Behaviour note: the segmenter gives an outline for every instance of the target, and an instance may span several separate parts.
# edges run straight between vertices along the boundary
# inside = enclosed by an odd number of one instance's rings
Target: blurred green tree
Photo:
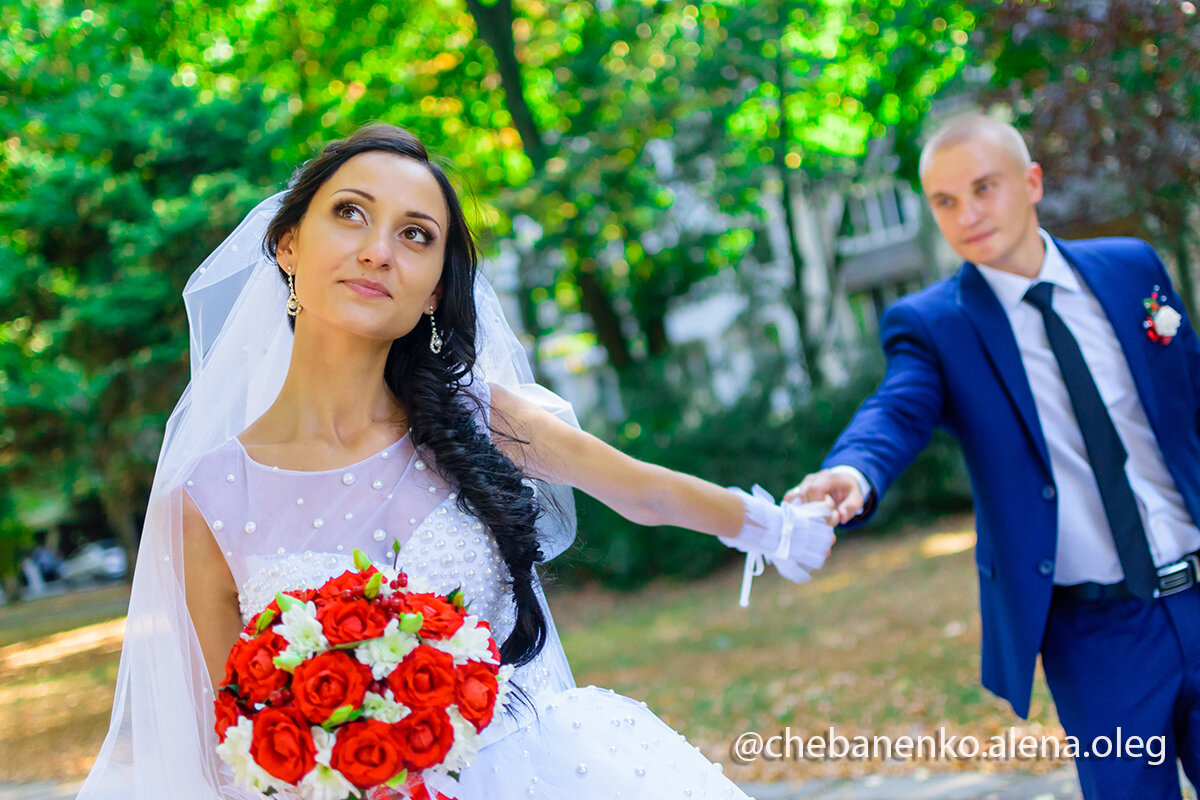
[[[234,0],[124,0],[120,3],[21,0],[0,8],[0,226],[0,493],[100,499],[110,524],[132,550],[166,414],[187,378],[185,321],[178,293],[191,270],[254,202],[274,189],[320,145],[374,119],[402,124],[429,142],[474,193],[473,213],[487,248],[516,253],[523,324],[537,340],[571,315],[588,321],[576,345],[600,344],[618,375],[630,425],[622,444],[661,448],[668,433],[703,428],[703,415],[681,422],[697,388],[675,378],[666,332],[667,311],[699,282],[723,270],[759,263],[772,196],[791,214],[793,189],[815,195],[858,179],[873,139],[888,137],[903,156],[933,93],[959,68],[972,15],[957,4],[879,0],[690,3],[681,1],[592,3],[581,0],[344,0],[336,4]],[[807,364],[815,364],[823,326],[793,291]],[[796,221],[788,217],[795,285],[804,284]],[[783,370],[760,370],[764,396]]]
[[[1131,215],[1148,217],[1150,232],[1176,263],[1180,294],[1190,309],[1196,309],[1195,218],[1200,198],[1200,80],[1200,29],[1194,3],[1145,0],[1112,0],[1102,3],[1039,2],[1022,0],[1000,4],[979,3],[981,18],[974,42],[978,60],[993,71],[984,103],[1003,103],[1013,109],[1017,126],[1024,128],[1051,186],[1071,190],[1072,211],[1100,223]],[[1010,35],[992,36],[990,31],[1008,31]]]
[[[256,87],[244,87],[234,96],[201,98],[180,74],[143,59],[138,47],[129,45],[124,16],[108,18],[83,8],[29,4],[0,16],[15,44],[0,60],[0,124],[6,132],[0,175],[0,229],[0,364],[0,494],[34,490],[47,498],[96,496],[132,559],[165,418],[187,380],[187,330],[179,294],[191,270],[275,181],[269,153],[277,138],[263,132],[271,110]],[[125,14],[148,9],[151,4],[130,4]]]

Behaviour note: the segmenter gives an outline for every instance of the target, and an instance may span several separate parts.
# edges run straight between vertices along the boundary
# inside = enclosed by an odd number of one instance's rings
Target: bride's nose
[[[392,255],[388,240],[387,234],[381,231],[377,233],[369,233],[367,239],[363,243],[358,259],[361,264],[372,266],[378,269],[386,269],[392,267]]]

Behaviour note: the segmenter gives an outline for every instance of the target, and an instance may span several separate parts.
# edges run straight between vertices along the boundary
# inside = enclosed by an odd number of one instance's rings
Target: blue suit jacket
[[[1034,673],[1050,605],[1057,533],[1057,490],[1031,389],[1007,314],[975,265],[966,262],[955,276],[895,302],[885,313],[880,326],[888,367],[880,387],[863,404],[826,459],[826,465],[845,464],[859,468],[875,489],[873,500],[853,524],[867,521],[876,502],[925,445],[938,424],[948,429],[961,443],[973,489],[977,531],[976,560],[978,566],[982,623],[982,684],[1010,702],[1018,715],[1027,717]],[[1055,243],[1093,293],[1110,320],[1127,360],[1142,403],[1169,470],[1193,520],[1200,519],[1200,345],[1158,257],[1146,243],[1133,239],[1101,239]],[[1151,342],[1143,326],[1146,314],[1143,304],[1157,286],[1168,295],[1168,304],[1185,316],[1178,333],[1167,345]]]

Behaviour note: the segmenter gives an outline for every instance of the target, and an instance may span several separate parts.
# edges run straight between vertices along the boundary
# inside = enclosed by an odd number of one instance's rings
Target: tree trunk
[[[665,316],[657,315],[643,321],[644,330],[647,338],[647,348],[650,356],[659,356],[664,354],[670,349],[665,326]]]
[[[1175,231],[1173,252],[1176,261],[1178,281],[1177,293],[1181,298],[1189,316],[1194,320],[1195,296],[1195,283],[1191,268],[1190,257],[1189,238],[1186,225],[1182,225]]]
[[[536,173],[541,173],[547,160],[546,148],[535,120],[525,97],[520,64],[516,56],[512,27],[513,17],[511,0],[496,0],[492,5],[485,5],[479,0],[466,0],[467,7],[474,18],[479,36],[489,45],[496,59],[507,102],[506,106],[513,119],[514,126],[521,137],[526,155],[530,158]]]
[[[21,602],[19,577],[19,573],[13,572],[0,575],[0,585],[3,589],[7,603],[10,605]]]
[[[598,339],[607,352],[612,366],[619,374],[630,366],[632,359],[627,342],[621,329],[621,320],[613,307],[607,291],[594,271],[581,270],[575,275],[580,292],[581,307],[592,318]]]
[[[127,579],[131,579],[136,560],[138,545],[138,531],[135,513],[129,503],[115,497],[106,497],[105,493],[101,493],[101,503],[105,513],[105,518],[114,531],[117,539],[126,554],[127,564]]]
[[[793,284],[791,291],[787,293],[789,304],[797,322],[801,352],[805,369],[812,387],[819,388],[825,384],[825,376],[819,364],[820,342],[811,333],[807,299],[804,289],[805,260],[799,246],[798,233],[794,210],[794,200],[789,173],[790,169],[786,162],[790,132],[787,116],[786,69],[782,39],[778,47],[779,54],[776,60],[776,76],[780,99],[779,104],[780,117],[774,151],[774,160],[782,184],[781,196]]]

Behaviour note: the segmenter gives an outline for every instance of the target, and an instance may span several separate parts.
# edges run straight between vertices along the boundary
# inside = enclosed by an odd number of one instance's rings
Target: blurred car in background
[[[85,543],[71,556],[63,561],[59,567],[59,573],[62,580],[71,585],[75,585],[121,579],[127,574],[127,560],[125,552],[114,539]]]

